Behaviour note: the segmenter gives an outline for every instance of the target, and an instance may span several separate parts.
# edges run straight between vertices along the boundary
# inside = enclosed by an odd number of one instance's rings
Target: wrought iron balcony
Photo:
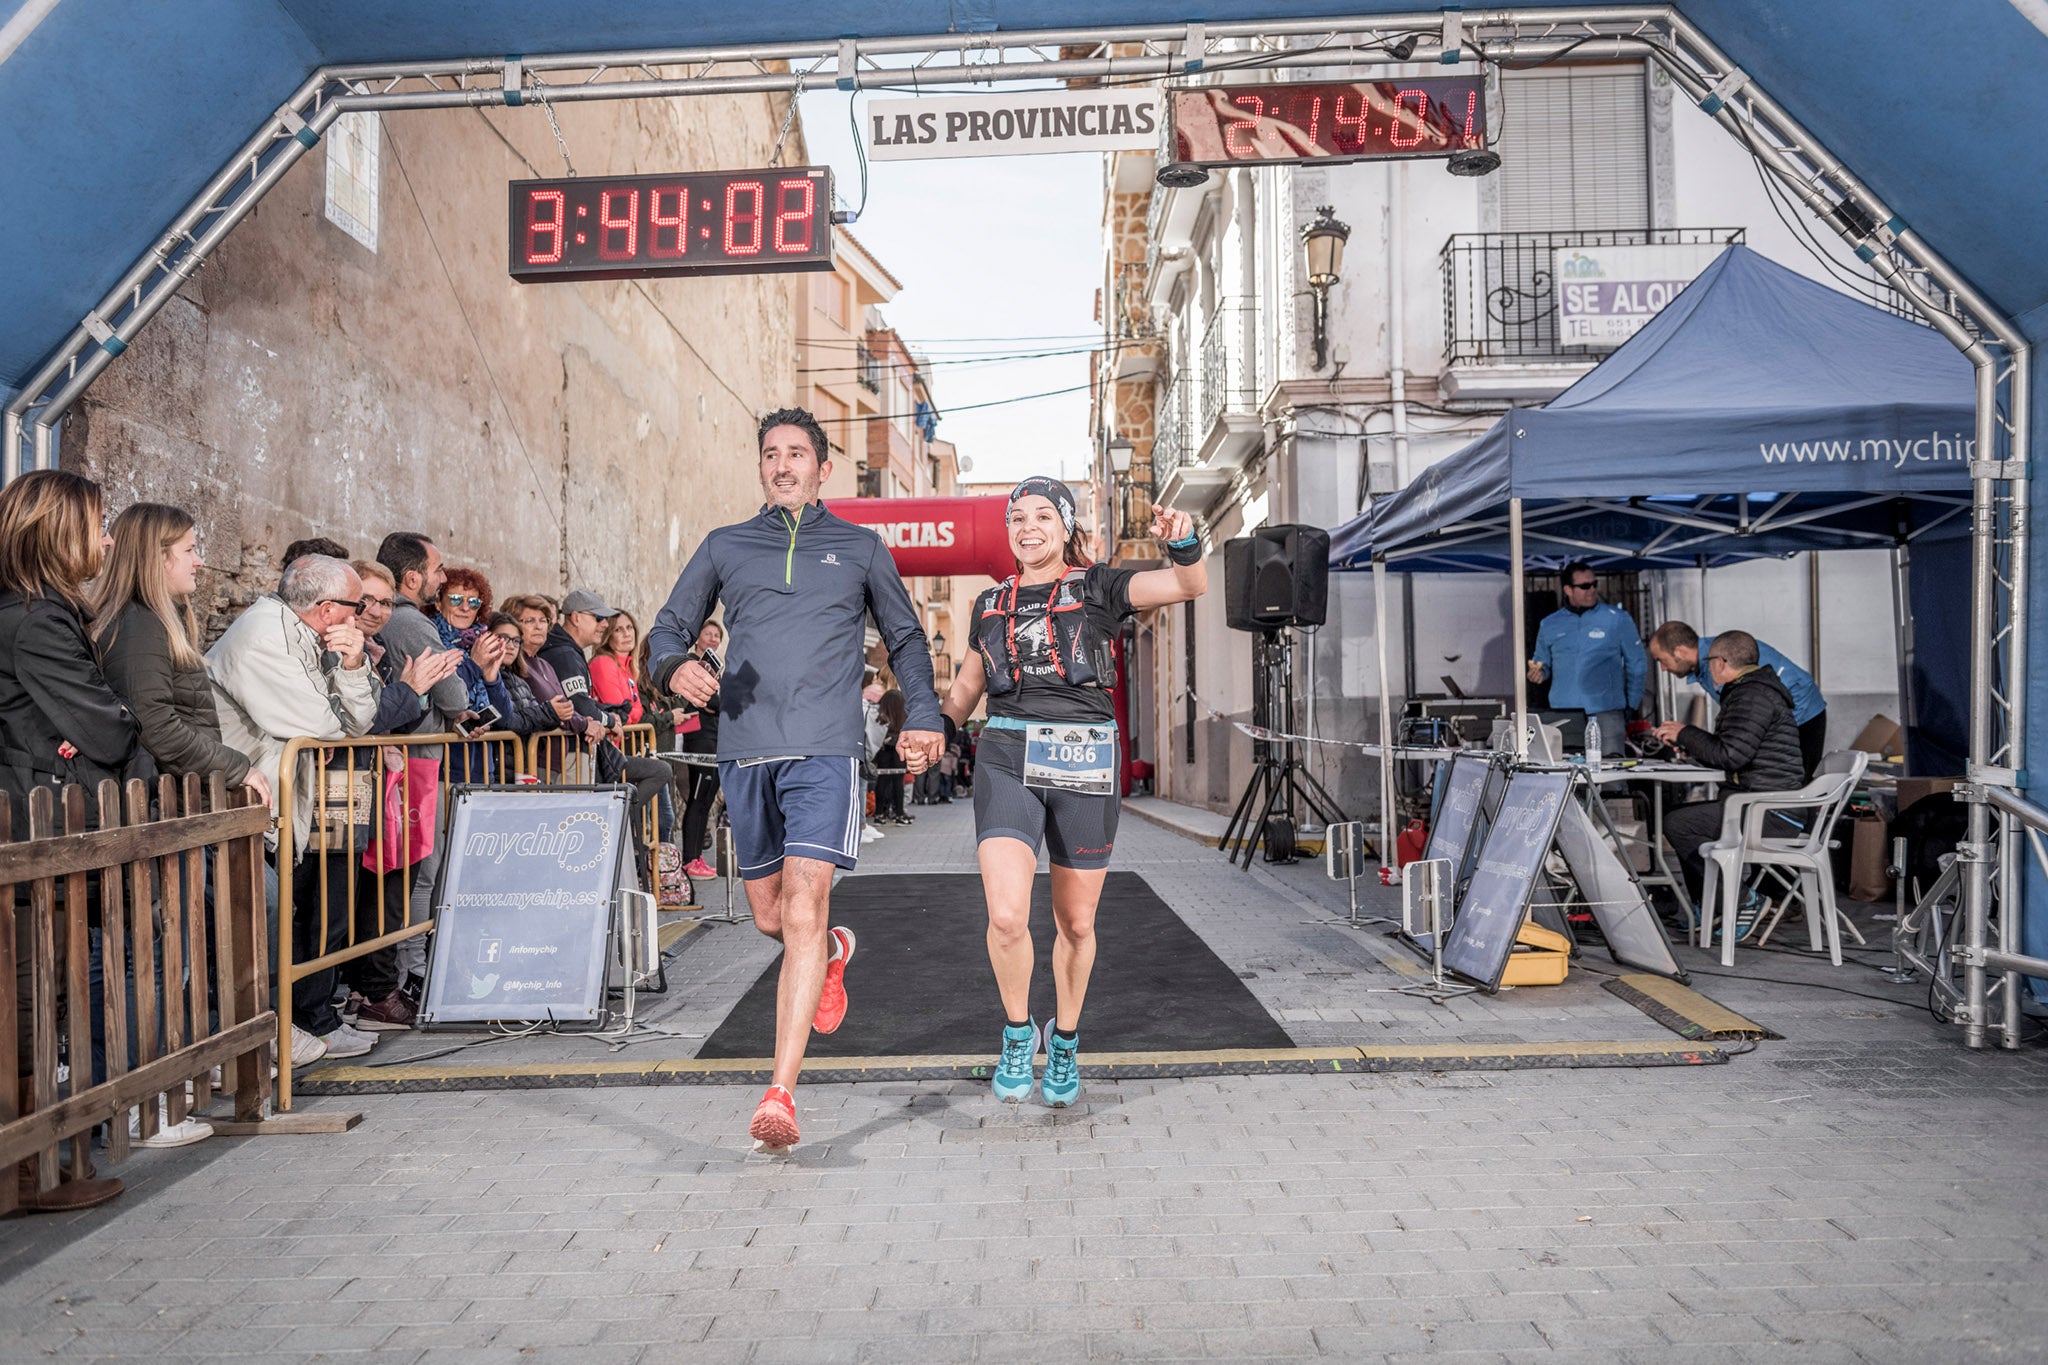
[[[856,342],[857,379],[859,384],[871,392],[879,392],[881,368],[879,358],[863,339]]]
[[[1178,370],[1161,390],[1156,420],[1154,443],[1152,449],[1152,472],[1154,481],[1161,485],[1188,458],[1190,434],[1190,386],[1186,370]]]
[[[1259,400],[1254,349],[1245,335],[1256,314],[1252,304],[1236,300],[1220,307],[1210,321],[1201,343],[1200,358],[1202,375],[1198,430],[1205,438],[1224,412],[1249,413],[1255,411]]]
[[[1124,474],[1117,476],[1120,510],[1118,539],[1124,541],[1149,539],[1154,503],[1154,484],[1153,479]]]
[[[1559,346],[1554,269],[1555,252],[1561,248],[1635,245],[1740,243],[1745,237],[1741,228],[1675,228],[1661,229],[1455,234],[1448,238],[1441,252],[1445,315],[1446,361],[1452,366],[1478,363],[1590,360],[1596,358],[1584,350]]]

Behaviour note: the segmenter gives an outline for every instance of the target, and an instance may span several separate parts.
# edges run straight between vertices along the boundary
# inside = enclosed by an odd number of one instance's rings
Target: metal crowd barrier
[[[11,1167],[32,1161],[37,1191],[48,1191],[58,1183],[60,1144],[70,1143],[72,1171],[88,1171],[92,1129],[107,1124],[107,1158],[116,1166],[130,1155],[129,1113],[140,1106],[139,1133],[156,1135],[163,1116],[175,1125],[213,1100],[212,1070],[219,1065],[233,1091],[237,1121],[260,1122],[268,1079],[263,1070],[278,1016],[270,1010],[263,860],[271,811],[216,775],[98,785],[96,829],[86,821],[86,789],[72,784],[61,792],[62,830],[52,790],[40,787],[29,795],[27,840],[14,843],[9,799],[0,794],[0,1055],[29,1060],[18,1084],[0,1087],[0,1214],[15,1209],[19,1195]],[[28,1037],[18,1034],[17,953],[26,955]],[[103,984],[96,1007],[89,984],[96,928]]]
[[[281,756],[278,800],[278,1108],[291,1109],[293,1062],[290,1024],[296,991],[307,978],[423,935],[432,928],[429,886],[416,895],[413,884],[423,873],[430,882],[445,845],[446,790],[454,784],[512,782],[531,771],[527,741],[516,733],[497,731],[471,737],[452,734],[359,737],[345,740],[293,739]],[[415,854],[411,837],[391,848],[387,809],[396,801],[401,834],[410,830],[425,799],[425,775],[414,772],[413,759],[433,763],[439,779],[431,819],[431,847]],[[316,951],[301,961],[298,956],[300,918],[317,915]],[[312,904],[301,904],[297,882],[308,859],[318,860],[310,870]],[[303,848],[300,844],[301,768],[311,801]],[[388,872],[365,867],[366,857]]]
[[[289,1023],[297,989],[308,978],[426,934],[433,928],[429,885],[415,892],[414,881],[435,876],[444,847],[448,788],[463,784],[532,782],[542,786],[595,784],[600,781],[594,752],[580,737],[557,729],[523,737],[501,730],[470,738],[452,734],[362,737],[337,741],[294,739],[284,750],[278,806],[278,1107],[291,1108],[293,1064]],[[439,775],[431,848],[415,856],[411,839],[392,849],[386,810],[394,798],[408,826],[424,795],[416,789],[413,760],[432,761]],[[641,877],[649,889],[658,886],[658,808],[650,801],[639,814],[641,843],[649,852]],[[624,726],[621,749],[626,758],[656,755],[656,732],[651,724]],[[308,825],[302,849],[297,831],[302,795],[293,775],[310,764]],[[316,952],[298,960],[298,921],[317,915]],[[312,902],[302,905],[297,882],[306,858],[321,860],[309,877]],[[682,803],[671,778],[670,796],[679,822]],[[379,873],[363,866],[366,857],[391,870]],[[734,919],[729,887],[726,918]]]

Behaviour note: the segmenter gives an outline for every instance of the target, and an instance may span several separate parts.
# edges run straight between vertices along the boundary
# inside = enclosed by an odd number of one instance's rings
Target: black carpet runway
[[[845,877],[833,889],[831,921],[854,929],[858,945],[846,977],[850,1006],[845,1022],[833,1035],[812,1034],[811,1057],[911,1056],[995,1051],[1004,1018],[985,947],[987,918],[980,877],[974,874],[876,874]],[[1236,976],[1136,873],[1111,871],[1106,881],[1096,919],[1097,955],[1080,1028],[1084,1053],[1294,1047],[1287,1034]],[[697,1053],[707,1059],[766,1057],[773,1054],[778,955]],[[1048,875],[1038,875],[1033,891],[1032,932],[1036,955],[1030,1005],[1041,1024],[1051,1017],[1055,1002],[1050,960],[1054,935]]]

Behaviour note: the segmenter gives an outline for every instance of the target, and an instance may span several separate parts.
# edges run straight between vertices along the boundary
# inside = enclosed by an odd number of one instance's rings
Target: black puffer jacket
[[[14,839],[28,837],[28,793],[40,785],[60,797],[62,786],[74,782],[86,787],[88,823],[96,824],[96,786],[101,780],[153,775],[153,765],[139,756],[139,728],[134,713],[107,683],[78,612],[63,600],[46,597],[25,600],[18,592],[0,593],[0,788],[12,801]],[[60,750],[67,744],[77,752],[66,758]]]
[[[173,661],[167,629],[155,613],[141,603],[130,603],[99,642],[106,681],[127,701],[139,724],[141,741],[161,772],[174,775],[224,773],[228,784],[239,784],[249,770],[250,758],[224,743],[212,688],[203,661],[182,668]]]
[[[1682,728],[1677,742],[1700,763],[1729,772],[1731,788],[1746,794],[1795,790],[1804,785],[1804,763],[1790,693],[1772,668],[1758,666],[1732,680],[1722,691],[1721,712],[1714,733],[1690,725]]]

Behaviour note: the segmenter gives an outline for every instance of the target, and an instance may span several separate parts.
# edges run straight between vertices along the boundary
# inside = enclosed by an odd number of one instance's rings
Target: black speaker
[[[1226,623],[1232,628],[1249,631],[1323,625],[1327,615],[1329,538],[1327,531],[1306,525],[1290,524],[1262,527],[1250,535],[1229,541],[1224,546]]]

